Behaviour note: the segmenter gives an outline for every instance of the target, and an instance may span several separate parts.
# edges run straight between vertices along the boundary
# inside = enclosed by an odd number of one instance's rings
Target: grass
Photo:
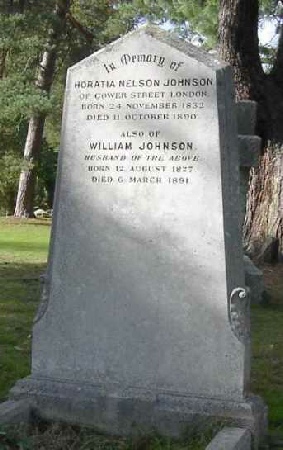
[[[32,221],[0,218],[0,225],[0,373],[0,399],[3,399],[17,378],[21,378],[27,375],[30,369],[31,324],[37,307],[40,294],[39,276],[45,271],[50,229],[50,221]]]
[[[0,279],[7,281],[13,281],[17,279],[21,282],[23,279],[27,280],[38,279],[38,276],[45,270],[49,240],[51,223],[49,219],[44,220],[10,219],[0,218]]]
[[[0,400],[4,400],[9,390],[18,378],[25,377],[30,371],[31,324],[37,307],[40,294],[39,276],[45,271],[50,229],[50,220],[21,220],[0,218]],[[264,306],[254,306],[251,311],[253,356],[252,361],[251,390],[264,398],[269,408],[269,423],[271,432],[283,433],[283,265],[263,267],[268,301]],[[48,427],[43,426],[20,430],[0,428],[0,450],[6,450],[16,448],[27,450],[39,448],[57,450],[71,449],[132,450],[201,450],[207,445],[208,435],[193,441],[184,440],[177,442],[161,437],[156,434],[132,440],[103,436],[86,429],[55,424]]]
[[[269,408],[269,426],[271,430],[279,430],[283,433],[283,264],[275,266],[266,266],[263,268],[267,297],[267,303],[263,306],[253,306],[251,313],[252,337],[252,348],[253,350],[251,387],[253,392],[257,393],[263,397]]]
[[[169,438],[163,437],[154,432],[146,436],[143,436],[138,434],[134,437],[124,437],[107,436],[96,432],[88,428],[74,426],[58,423],[42,423],[39,425],[24,425],[11,427],[0,427],[0,450],[10,450],[14,449],[25,450],[35,450],[39,449],[44,450],[204,450],[210,441],[217,428],[211,428],[208,432],[201,436],[197,435],[189,440],[185,438],[178,440],[173,440]]]

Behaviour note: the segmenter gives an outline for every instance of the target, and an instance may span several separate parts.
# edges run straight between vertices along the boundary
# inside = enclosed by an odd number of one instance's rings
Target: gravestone
[[[257,103],[249,100],[244,100],[236,103],[236,111],[238,130],[238,139],[240,166],[240,187],[241,219],[241,223],[244,225],[246,213],[246,206],[248,197],[250,177],[250,171],[252,167],[258,167],[259,163],[260,155],[261,139],[255,135],[255,131],[257,118]],[[256,304],[263,302],[264,287],[263,276],[262,271],[257,268],[248,256],[244,256],[245,285],[249,288],[250,302]]]
[[[248,426],[256,436],[265,429],[264,410],[260,399],[248,395],[250,362],[249,313],[248,297],[245,290],[239,219],[239,165],[233,91],[230,68],[209,55],[159,30],[149,27],[131,33],[69,69],[66,89],[61,147],[49,262],[42,302],[33,329],[32,374],[13,389],[15,399],[28,395],[41,417],[84,423],[112,433],[131,433],[135,426],[145,431],[153,427],[164,433],[176,435],[203,418],[227,418],[239,425]]]

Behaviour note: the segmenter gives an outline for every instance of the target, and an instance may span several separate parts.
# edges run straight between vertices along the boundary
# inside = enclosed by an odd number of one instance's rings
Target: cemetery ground
[[[32,321],[37,308],[40,294],[40,275],[45,271],[51,221],[47,219],[24,220],[0,218],[0,371],[0,400],[4,401],[10,389],[17,379],[25,377],[30,371],[30,354]],[[271,442],[275,445],[278,441],[283,441],[283,293],[283,264],[267,265],[263,267],[265,280],[266,291],[263,305],[253,306],[251,312],[252,336],[252,362],[251,391],[262,396],[269,406],[269,430]],[[193,442],[176,442],[154,435],[147,438],[125,439],[99,435],[90,430],[55,424],[51,426],[40,424],[32,427],[14,428],[0,427],[0,449],[61,449],[121,449],[151,450],[164,449],[172,450],[189,449],[196,450],[205,448],[211,436],[205,436]],[[276,448],[283,448],[280,442]]]

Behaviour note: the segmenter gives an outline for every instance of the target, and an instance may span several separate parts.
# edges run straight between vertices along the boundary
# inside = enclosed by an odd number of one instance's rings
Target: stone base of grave
[[[218,450],[222,449],[229,450],[251,450],[251,436],[250,431],[246,429],[240,428],[226,427],[220,431],[214,438],[206,448],[205,450]]]
[[[1,425],[5,424],[10,425],[12,424],[27,423],[30,421],[30,417],[31,405],[28,400],[26,398],[16,401],[12,400],[8,400],[0,403],[0,423]]]
[[[136,388],[123,389],[113,386],[103,386],[74,383],[34,377],[31,376],[17,382],[11,393],[12,399],[20,399],[25,398],[29,400],[33,413],[46,420],[56,420],[93,427],[101,431],[119,435],[128,435],[136,433],[147,433],[153,429],[164,435],[176,437],[189,432],[190,427],[203,429],[214,420],[222,420],[230,425],[246,428],[250,430],[254,438],[255,448],[257,448],[260,440],[267,432],[267,409],[261,398],[256,396],[251,396],[238,401],[226,401],[222,399],[199,398],[169,393],[159,392],[144,392]]]

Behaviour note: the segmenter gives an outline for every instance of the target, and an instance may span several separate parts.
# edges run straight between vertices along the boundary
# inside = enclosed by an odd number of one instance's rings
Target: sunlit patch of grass
[[[28,261],[30,263],[39,263],[46,260],[50,231],[50,220],[42,221],[22,219],[6,219],[0,218],[0,263],[1,265]]]

